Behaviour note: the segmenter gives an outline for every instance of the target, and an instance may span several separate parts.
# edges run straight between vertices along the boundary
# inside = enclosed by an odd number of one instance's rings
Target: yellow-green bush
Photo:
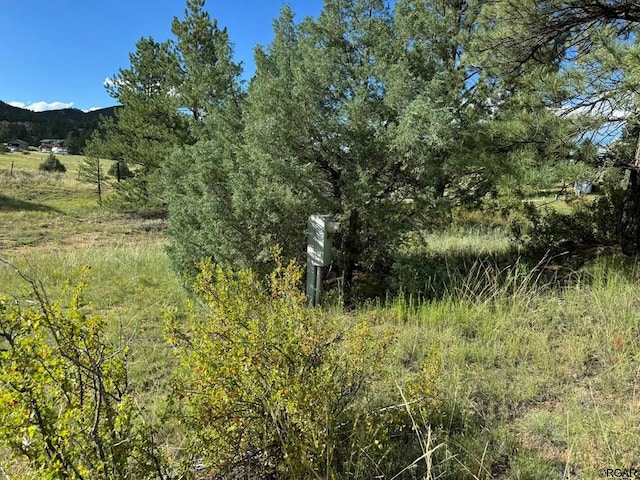
[[[366,319],[351,326],[339,325],[327,315],[306,306],[306,299],[300,288],[301,271],[292,263],[286,266],[279,262],[270,278],[269,289],[265,289],[253,273],[246,271],[236,273],[224,268],[204,264],[195,286],[206,302],[203,308],[192,307],[184,319],[175,311],[169,317],[167,332],[182,365],[175,381],[175,392],[193,439],[191,450],[199,463],[212,473],[242,474],[244,478],[261,478],[272,475],[282,478],[344,478],[366,470],[370,473],[386,452],[375,442],[380,430],[370,414],[371,386],[383,374],[387,348],[393,337],[387,329]],[[370,463],[368,471],[362,463]]]
[[[21,302],[7,297],[0,298],[0,436],[0,446],[11,455],[14,465],[21,465],[20,478],[25,478],[25,468],[33,478],[58,479],[97,479],[108,480],[130,478],[166,478],[163,462],[148,430],[140,420],[140,411],[129,388],[126,364],[126,348],[115,347],[104,335],[105,323],[100,317],[89,314],[82,303],[83,278],[65,291],[60,300],[50,301],[38,283],[23,277],[29,284],[33,300]]]

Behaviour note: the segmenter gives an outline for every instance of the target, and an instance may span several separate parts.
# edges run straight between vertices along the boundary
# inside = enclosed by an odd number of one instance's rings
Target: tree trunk
[[[623,253],[627,255],[638,255],[640,252],[640,180],[639,176],[640,164],[640,135],[638,139],[634,161],[630,168],[630,178],[623,199],[621,225],[621,245]]]
[[[349,306],[354,302],[353,294],[353,280],[355,267],[359,253],[359,240],[358,236],[359,226],[359,216],[357,210],[351,210],[349,217],[349,223],[343,237],[342,244],[343,257],[344,261],[343,267],[344,297],[345,306]]]
[[[97,159],[97,183],[98,199],[98,203],[101,207],[102,203],[101,201],[102,197],[101,198],[102,190],[102,183],[101,166],[100,159]]]

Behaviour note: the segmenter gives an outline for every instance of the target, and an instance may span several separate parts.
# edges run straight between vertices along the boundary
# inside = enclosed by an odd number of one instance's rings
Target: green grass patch
[[[401,325],[398,357],[403,365],[419,365],[431,348],[440,351],[443,405],[443,440],[457,459],[465,458],[466,475],[454,463],[442,469],[446,478],[597,478],[598,467],[633,468],[637,459],[636,425],[640,422],[640,410],[637,397],[640,311],[640,298],[637,294],[639,273],[636,266],[603,259],[594,262],[575,276],[571,284],[560,289],[536,283],[535,275],[513,274],[517,287],[497,281],[490,287],[484,280],[480,289],[470,283],[442,299],[408,304],[406,297],[378,310],[376,315]]]
[[[0,169],[6,169],[10,171],[13,165],[14,172],[21,171],[37,171],[40,164],[43,163],[50,154],[32,151],[24,152],[0,153]],[[54,154],[67,169],[65,175],[71,178],[76,178],[80,164],[83,162],[85,157],[81,155],[70,155]]]

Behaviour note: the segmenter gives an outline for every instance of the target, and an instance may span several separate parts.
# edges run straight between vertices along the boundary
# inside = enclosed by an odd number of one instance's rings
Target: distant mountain
[[[36,112],[12,106],[0,100],[0,143],[18,139],[24,140],[33,146],[39,146],[40,140],[49,138],[56,139],[67,139],[71,133],[74,140],[75,150],[81,150],[85,142],[98,127],[100,117],[114,117],[117,107],[110,107],[88,112],[84,112],[78,109],[67,109]]]

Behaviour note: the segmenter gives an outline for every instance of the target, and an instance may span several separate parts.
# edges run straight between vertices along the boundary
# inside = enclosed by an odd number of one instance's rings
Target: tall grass
[[[401,248],[396,252],[390,274],[387,281],[387,288],[394,293],[401,293],[423,298],[434,298],[446,296],[448,290],[462,285],[469,275],[469,271],[475,268],[480,273],[477,265],[479,258],[488,264],[505,266],[513,263],[517,256],[517,252],[510,241],[504,229],[500,227],[481,227],[465,228],[453,226],[443,231],[435,232],[416,232],[408,237]]]
[[[420,364],[434,348],[441,352],[444,406],[441,414],[442,430],[439,437],[456,461],[441,467],[445,478],[598,478],[598,468],[633,468],[638,460],[636,425],[640,422],[640,404],[638,394],[638,368],[640,313],[639,272],[636,264],[603,259],[594,262],[562,286],[545,284],[536,270],[527,270],[516,264],[509,269],[498,269],[481,262],[443,297],[430,300],[401,296],[380,309],[378,314],[401,326],[398,359],[404,364]]]

